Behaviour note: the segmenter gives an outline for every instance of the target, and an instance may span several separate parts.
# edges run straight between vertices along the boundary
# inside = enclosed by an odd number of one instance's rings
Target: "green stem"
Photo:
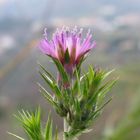
[[[69,131],[68,130],[68,125],[65,118],[64,119],[64,129],[63,140],[67,140],[69,139],[65,136],[65,132]]]

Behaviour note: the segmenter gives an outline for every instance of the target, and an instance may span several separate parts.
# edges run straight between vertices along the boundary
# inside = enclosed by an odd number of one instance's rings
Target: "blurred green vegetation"
[[[106,130],[106,136],[105,136],[104,140],[133,140],[131,139],[135,140],[139,140],[140,138],[140,94],[134,98],[137,98],[131,103],[129,104],[132,105],[128,107],[132,109],[128,110],[127,114],[121,119],[119,123],[118,123],[116,128],[111,128],[107,127]],[[110,134],[107,134],[110,130],[111,129],[112,129]],[[140,89],[139,92],[140,93]]]
[[[102,139],[105,140],[139,140],[140,138],[140,89],[139,85],[140,81],[139,75],[140,69],[140,65],[136,64],[129,64],[128,66],[124,66],[121,70],[116,73],[120,75],[120,77],[121,77],[117,87],[115,90],[115,91],[118,95],[119,92],[119,97],[116,102],[120,103],[119,100],[120,102],[119,98],[123,99],[124,102],[123,102],[119,108],[119,110],[123,110],[125,112],[121,113],[123,114],[117,122],[115,125],[115,123],[111,123],[109,119],[108,120],[106,127],[104,131],[104,135]]]

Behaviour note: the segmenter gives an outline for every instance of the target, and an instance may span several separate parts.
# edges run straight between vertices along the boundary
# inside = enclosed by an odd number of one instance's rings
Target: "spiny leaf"
[[[93,77],[91,83],[90,81],[89,92],[89,97],[93,95],[96,91],[100,85],[102,80],[103,80],[102,75],[103,75],[102,72],[98,72],[100,73],[96,72],[95,76]]]
[[[47,100],[54,106],[58,108],[58,106],[56,102],[54,101],[52,96],[39,84],[38,84],[41,90],[42,91],[40,91]]]
[[[81,70],[81,66],[84,61],[85,61],[86,57],[82,57],[79,62],[77,66],[76,67],[77,73],[78,71],[78,76],[80,76]],[[75,73],[74,72],[74,74],[75,74]]]
[[[55,134],[54,140],[58,140],[58,131],[56,127]]]
[[[53,135],[51,134],[53,134],[52,121],[50,115],[49,115],[46,125],[45,130],[42,131],[41,122],[41,112],[39,107],[34,113],[22,110],[23,111],[19,112],[19,115],[16,115],[16,119],[17,117],[20,122],[21,122],[22,126],[28,137],[28,139],[33,140],[54,140],[58,140],[57,131],[55,132],[54,139],[53,139]],[[18,139],[21,140],[25,140],[25,139],[19,136],[12,133],[8,132],[10,135],[14,136]]]
[[[55,81],[55,78],[51,75],[53,74],[50,74],[38,61],[38,63],[40,67],[45,73],[46,74],[49,76],[52,81]]]
[[[60,89],[59,89],[57,84],[50,79],[48,79],[50,78],[46,76],[48,75],[43,74],[40,72],[39,72],[41,76],[47,83],[55,93],[55,95],[59,98],[57,99],[62,99],[62,95]]]
[[[110,71],[103,74],[103,79],[104,79],[110,75],[111,73],[115,71],[115,69],[114,69],[110,70]]]
[[[50,87],[52,90],[54,87],[54,85],[53,87],[54,83],[48,76],[43,73],[42,74],[39,70],[39,73],[41,76]]]
[[[97,103],[100,104],[101,104],[103,99],[104,99],[106,93],[110,91],[113,86],[114,86],[117,81],[117,78],[116,80],[110,81],[105,84],[105,85],[100,88],[96,94],[98,94],[98,98],[97,101],[98,99]]]
[[[81,87],[80,82],[81,84],[80,80],[77,70],[76,71],[76,76],[77,86],[79,96],[81,93]]]
[[[89,80],[90,84],[91,83],[93,78],[95,74],[94,70],[93,70],[92,66],[89,66],[88,76]]]
[[[49,114],[48,119],[45,130],[45,140],[52,140],[52,121],[50,117],[50,116]]]
[[[75,99],[76,109],[75,107],[77,114],[81,115],[80,114],[81,110],[79,101],[77,100],[79,99]]]
[[[90,118],[89,116],[88,121],[92,120],[94,116],[94,120],[95,118],[100,111],[113,99],[111,97],[109,100],[105,102],[102,106],[95,111],[91,113]]]
[[[87,98],[89,93],[88,94],[90,83],[90,81],[88,75],[90,73],[85,73],[84,76],[82,84],[81,88],[82,86],[83,94],[84,98]]]
[[[61,76],[64,83],[68,83],[69,81],[69,77],[61,63],[56,59],[54,58],[53,60],[56,65],[59,72]]]
[[[23,111],[19,112],[19,116],[16,115],[16,117],[21,123],[24,129],[24,130],[26,133],[30,138],[30,139],[35,140],[40,140],[41,138],[41,131],[40,116],[40,111],[39,109],[34,113],[30,113],[27,111],[21,110]]]
[[[62,93],[56,84],[55,83],[54,88],[55,94],[58,99],[61,100],[63,99],[63,97]]]
[[[25,140],[25,139],[17,135],[10,132],[8,132],[8,134],[13,136],[20,140]]]

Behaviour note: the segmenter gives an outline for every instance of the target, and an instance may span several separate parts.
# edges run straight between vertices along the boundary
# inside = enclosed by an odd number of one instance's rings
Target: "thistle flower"
[[[78,64],[80,64],[83,59],[88,52],[94,47],[95,47],[95,43],[94,41],[91,43],[92,36],[89,30],[86,37],[83,41],[82,36],[82,29],[78,30],[75,26],[75,28],[70,30],[68,27],[63,27],[61,30],[57,29],[57,30],[53,35],[52,40],[49,41],[47,37],[46,28],[45,31],[45,37],[40,43],[39,47],[42,52],[47,55],[54,59],[55,59],[59,60],[64,67],[68,74],[69,73],[71,75]]]
[[[74,140],[78,138],[82,133],[89,132],[89,128],[95,120],[100,114],[105,105],[111,101],[110,97],[106,102],[106,95],[117,81],[117,79],[110,80],[104,83],[105,78],[113,72],[111,71],[107,72],[100,69],[96,69],[89,65],[88,71],[84,73],[80,72],[81,65],[85,57],[90,50],[95,46],[95,41],[91,42],[92,36],[89,31],[84,39],[82,39],[82,29],[78,30],[75,28],[71,30],[65,27],[60,30],[57,30],[54,34],[51,40],[48,40],[47,35],[46,28],[45,31],[45,37],[40,43],[39,47],[42,52],[47,55],[51,57],[57,68],[58,72],[58,77],[56,80],[54,77],[45,67],[39,64],[40,68],[39,73],[42,78],[47,86],[49,86],[53,93],[48,92],[45,87],[38,84],[40,93],[43,95],[54,108],[59,115],[64,118],[64,127],[63,140]],[[43,139],[48,140],[53,139],[52,126],[52,121],[49,116],[46,126],[45,131],[41,130],[40,109],[39,109],[33,114],[25,111],[19,112],[19,117],[17,117],[21,122],[25,131],[29,136],[32,140]],[[24,139],[12,133],[8,133],[22,140]],[[57,135],[57,130],[55,136],[54,140],[58,140]]]

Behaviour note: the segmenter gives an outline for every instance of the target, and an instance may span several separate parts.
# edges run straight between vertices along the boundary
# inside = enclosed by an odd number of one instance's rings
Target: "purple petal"
[[[53,57],[56,57],[55,53],[54,48],[48,41],[44,39],[44,40],[41,41],[39,47],[40,50],[45,54],[49,55]]]

